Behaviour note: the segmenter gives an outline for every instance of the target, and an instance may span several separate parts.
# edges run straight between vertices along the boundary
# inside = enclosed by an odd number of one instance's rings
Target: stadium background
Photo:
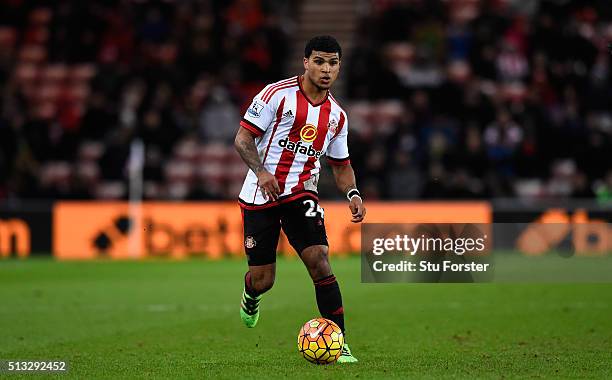
[[[605,1],[310,1],[306,2],[264,1],[62,1],[42,7],[37,1],[4,0],[0,17],[0,79],[2,86],[0,129],[0,199],[125,199],[128,195],[126,166],[132,138],[141,138],[146,145],[144,199],[171,200],[236,199],[246,168],[230,145],[242,114],[251,99],[266,83],[300,73],[303,47],[309,37],[323,31],[338,37],[344,48],[342,75],[334,90],[350,115],[352,163],[366,199],[450,199],[516,197],[534,199],[596,198],[609,201],[612,192],[610,58],[605,46],[612,37],[612,11]],[[341,198],[327,177],[321,188],[323,197]]]
[[[255,376],[295,376],[296,367],[305,377],[322,375],[293,354],[296,327],[316,314],[310,283],[298,260],[280,260],[277,285],[265,301],[266,315],[256,332],[238,330],[237,300],[246,263],[242,259],[237,195],[247,169],[231,145],[240,119],[251,98],[267,83],[300,73],[304,43],[315,34],[334,34],[343,46],[343,68],[333,92],[349,114],[351,159],[369,211],[368,221],[436,220],[478,215],[478,221],[504,223],[612,221],[612,95],[610,57],[605,47],[612,38],[612,10],[607,1],[463,0],[282,1],[278,0],[193,1],[163,0],[56,1],[0,0],[0,258],[0,337],[0,359],[35,359],[45,355],[71,360],[75,377],[235,377],[248,371]],[[380,286],[360,284],[358,257],[332,260],[344,290],[353,351],[366,366],[327,369],[329,376],[394,377],[604,377],[610,373],[611,303],[609,284]],[[358,242],[344,202],[326,167],[320,185],[334,254],[342,255]],[[142,203],[128,201],[134,181],[135,141],[144,142]],[[129,252],[156,257],[234,257],[238,260],[174,260],[108,261],[104,257],[130,257]],[[48,260],[51,254],[60,259],[102,259],[85,262]],[[520,266],[514,270],[538,277],[537,270]]]
[[[6,0],[0,18],[0,81],[2,88],[0,122],[0,205],[3,223],[0,252],[8,254],[47,254],[52,251],[59,219],[55,210],[60,201],[127,201],[135,176],[143,179],[131,197],[148,201],[235,201],[247,169],[232,146],[233,137],[249,100],[267,83],[300,73],[304,42],[317,33],[335,34],[344,48],[342,73],[334,91],[350,115],[350,149],[359,187],[372,208],[375,201],[483,200],[492,204],[493,216],[485,222],[532,222],[552,207],[564,207],[570,217],[576,209],[587,209],[590,218],[612,220],[608,212],[612,191],[612,102],[607,41],[612,40],[612,17],[605,1],[319,1],[297,2],[245,0],[235,1],[111,1],[42,3],[35,1]],[[130,214],[126,222],[95,241],[94,250],[104,251],[145,216]],[[319,191],[323,200],[342,200],[325,163]],[[121,221],[133,208],[100,219],[99,231]],[[144,142],[144,157],[136,159],[134,141]],[[142,169],[130,170],[130,163],[138,161]]]

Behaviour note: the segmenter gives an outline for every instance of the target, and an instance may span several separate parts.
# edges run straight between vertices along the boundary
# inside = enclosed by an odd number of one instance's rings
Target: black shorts
[[[305,248],[315,245],[328,245],[324,222],[324,212],[315,198],[306,196],[277,206],[255,210],[243,209],[244,244],[249,266],[254,266],[270,264],[276,262],[276,253],[281,227],[293,247],[299,255]]]

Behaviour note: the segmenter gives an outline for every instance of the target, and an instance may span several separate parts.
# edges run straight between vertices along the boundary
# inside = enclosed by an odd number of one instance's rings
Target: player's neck
[[[301,75],[299,79],[303,93],[307,96],[311,103],[315,103],[316,104],[320,102],[327,96],[328,90],[321,89],[315,85],[308,79],[307,79],[305,75]]]

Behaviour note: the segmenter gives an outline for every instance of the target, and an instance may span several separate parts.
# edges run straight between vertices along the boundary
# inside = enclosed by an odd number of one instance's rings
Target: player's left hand
[[[351,211],[352,215],[352,217],[351,222],[355,223],[359,223],[362,222],[366,214],[366,210],[364,206],[361,198],[357,196],[353,197],[349,204],[349,207]]]

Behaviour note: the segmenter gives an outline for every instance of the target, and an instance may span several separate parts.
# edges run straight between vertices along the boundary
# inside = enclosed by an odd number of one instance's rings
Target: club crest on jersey
[[[309,157],[313,157],[319,159],[322,154],[322,151],[313,149],[312,144],[307,145],[303,145],[301,141],[294,142],[289,140],[287,137],[283,139],[279,140],[278,144],[279,146],[296,154],[298,153],[306,155]]]
[[[337,133],[338,123],[335,119],[331,119],[328,124],[328,131],[329,131],[334,135]]]
[[[264,106],[264,105],[260,103],[256,100],[255,99],[249,108],[248,107],[247,113],[251,116],[257,118],[261,116],[261,111],[263,110]]]
[[[317,127],[311,124],[306,124],[301,128],[300,133],[300,137],[302,141],[309,143],[313,142],[316,139],[317,135]]]
[[[251,236],[247,236],[244,243],[246,248],[250,249],[255,247],[256,246],[256,242],[254,238]]]

